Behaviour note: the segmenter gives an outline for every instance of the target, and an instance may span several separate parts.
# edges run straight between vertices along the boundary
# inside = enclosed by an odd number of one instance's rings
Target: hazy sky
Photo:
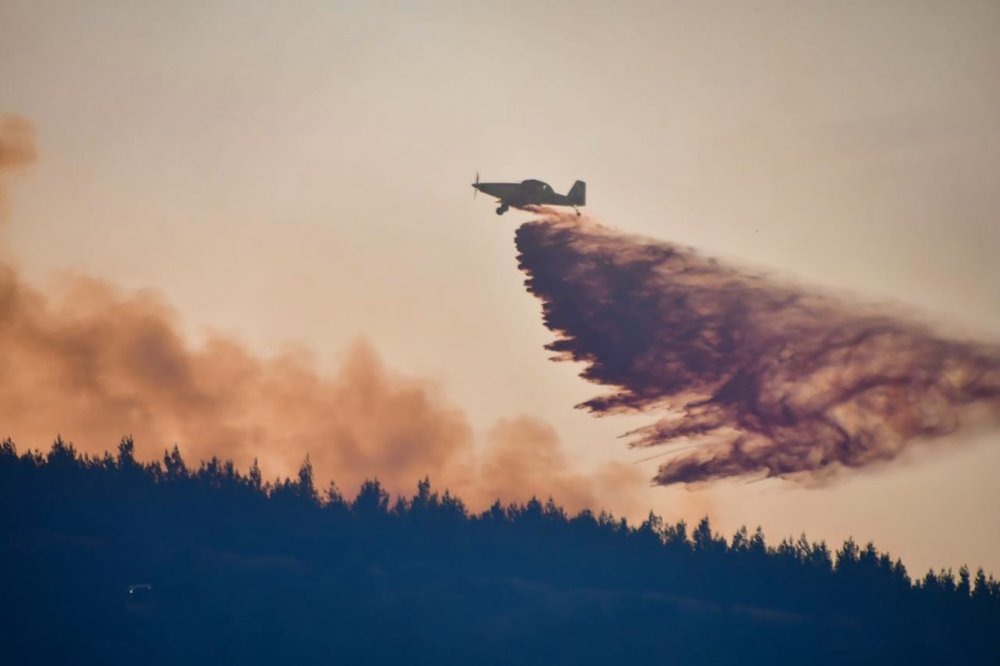
[[[697,247],[702,251],[815,285],[903,305],[949,334],[997,341],[1000,328],[1000,2],[329,2],[49,2],[6,0],[0,6],[0,110],[28,117],[37,125],[40,162],[13,182],[0,256],[40,286],[65,270],[95,276],[129,289],[153,287],[174,307],[191,341],[217,330],[266,355],[300,345],[315,353],[320,368],[334,373],[354,339],[366,337],[392,368],[436,381],[450,401],[464,409],[480,440],[499,419],[527,414],[551,423],[569,454],[583,466],[639,460],[616,436],[649,418],[594,418],[572,407],[595,394],[570,364],[551,364],[538,302],[524,291],[511,237],[524,212],[497,217],[487,196],[474,201],[469,185],[478,169],[487,180],[542,178],[562,192],[577,178],[588,181],[588,212],[604,224]],[[776,480],[758,483],[722,482],[697,490],[651,488],[641,492],[668,519],[708,511],[722,530],[761,523],[771,539],[800,532],[837,542],[850,534],[901,555],[914,574],[934,565],[982,564],[1000,574],[1000,489],[993,476],[1000,463],[1000,434],[987,432],[815,490]],[[655,461],[640,465],[645,479],[655,472]]]

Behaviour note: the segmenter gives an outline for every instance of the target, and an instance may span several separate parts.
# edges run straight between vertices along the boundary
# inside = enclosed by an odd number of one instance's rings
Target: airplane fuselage
[[[497,209],[497,214],[503,214],[511,206],[518,208],[534,205],[581,206],[585,205],[585,182],[577,181],[566,195],[556,193],[548,184],[538,180],[526,180],[519,183],[482,183],[478,181],[472,185],[477,190],[494,197],[499,201],[500,205]]]

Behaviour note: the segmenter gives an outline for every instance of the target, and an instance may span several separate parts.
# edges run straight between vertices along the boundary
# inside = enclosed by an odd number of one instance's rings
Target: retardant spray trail
[[[655,479],[658,483],[695,482],[732,476],[755,475],[821,478],[843,468],[858,468],[897,457],[907,446],[920,439],[936,439],[970,423],[1000,426],[1000,347],[943,339],[928,328],[817,292],[791,286],[726,265],[682,246],[622,234],[588,220],[545,213],[545,218],[525,224],[517,231],[520,267],[527,275],[526,287],[542,301],[545,325],[560,337],[546,348],[558,353],[557,359],[585,362],[584,378],[614,388],[612,392],[579,405],[596,413],[663,410],[660,421],[631,433],[633,446],[651,446],[694,439],[700,445],[663,463]]]

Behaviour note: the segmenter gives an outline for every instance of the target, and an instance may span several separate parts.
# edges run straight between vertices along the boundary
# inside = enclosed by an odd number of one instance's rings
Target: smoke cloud
[[[267,471],[292,473],[308,452],[317,468],[349,485],[376,474],[393,488],[426,475],[450,476],[471,444],[471,432],[462,412],[445,404],[427,383],[391,375],[368,345],[357,344],[336,376],[324,377],[315,371],[310,357],[302,352],[269,359],[258,358],[232,340],[214,338],[198,349],[189,348],[176,329],[176,316],[154,293],[122,294],[106,283],[86,278],[72,278],[55,294],[45,295],[20,280],[10,268],[0,268],[0,369],[0,418],[4,431],[22,441],[43,442],[52,439],[56,427],[85,450],[96,452],[111,448],[125,432],[134,435],[139,453],[148,460],[159,456],[165,447],[178,443],[188,458],[228,457],[245,466],[256,456]]]
[[[0,264],[0,437],[8,436],[24,448],[48,444],[59,433],[82,451],[98,455],[114,447],[125,433],[134,436],[138,458],[153,461],[176,443],[190,464],[216,456],[246,469],[256,457],[266,475],[293,475],[308,454],[320,484],[333,480],[349,495],[366,479],[376,477],[390,492],[411,494],[422,477],[429,476],[436,488],[449,488],[477,509],[499,498],[506,502],[551,495],[569,509],[627,506],[632,492],[643,486],[641,475],[631,469],[578,470],[568,463],[556,433],[544,423],[525,417],[502,421],[479,443],[464,411],[449,402],[432,382],[391,372],[368,343],[356,343],[336,373],[321,373],[307,350],[264,359],[230,338],[215,336],[195,348],[179,333],[178,316],[155,291],[127,293],[106,282],[83,276],[67,277],[56,287],[45,292],[25,281],[13,267]],[[8,172],[34,160],[33,127],[21,118],[0,119],[0,187]]]
[[[33,163],[36,158],[33,124],[26,119],[15,115],[6,115],[0,114],[0,224],[6,219],[7,209],[5,182],[6,178],[9,173]]]
[[[543,211],[545,218],[523,225],[517,232],[520,266],[527,275],[526,287],[542,301],[545,325],[559,336],[549,347],[562,360],[585,362],[584,378],[614,389],[579,406],[598,414],[663,410],[665,415],[655,423],[631,433],[633,447],[688,443],[662,464],[655,479],[659,484],[688,483],[743,475],[784,476],[818,481],[843,468],[861,468],[894,458],[919,439],[932,441],[969,424],[1000,425],[1000,347],[943,339],[923,325],[816,291],[799,288],[719,262],[677,245],[622,234],[588,220]]]
[[[485,453],[482,457],[480,487],[476,494],[486,497],[504,496],[508,488],[520,488],[522,496],[555,497],[566,507],[595,509],[614,506],[616,511],[629,515],[639,515],[643,510],[632,490],[643,483],[642,473],[633,465],[613,462],[607,463],[594,472],[584,473],[574,467],[562,449],[558,435],[553,427],[540,419],[529,417],[520,417],[512,419],[503,419],[487,433]]]
[[[267,474],[292,475],[307,454],[323,484],[332,479],[348,494],[374,475],[392,492],[409,494],[426,474],[439,487],[448,487],[477,508],[496,500],[523,501],[533,495],[552,496],[572,510],[602,506],[627,507],[630,492],[642,486],[641,477],[633,467],[580,471],[570,465],[553,428],[528,416],[502,421],[489,431],[479,447],[464,411],[449,403],[432,383],[390,372],[370,345],[360,341],[350,350],[338,373],[323,375],[305,350],[261,359],[233,340],[217,336],[195,349],[178,333],[177,316],[154,292],[124,294],[107,283],[84,277],[70,278],[54,293],[43,293],[23,281],[10,267],[0,267],[0,428],[18,442],[50,442],[58,430],[85,452],[100,453],[113,447],[124,433],[133,434],[140,459],[155,459],[176,442],[187,459],[229,458],[245,469],[256,457]]]

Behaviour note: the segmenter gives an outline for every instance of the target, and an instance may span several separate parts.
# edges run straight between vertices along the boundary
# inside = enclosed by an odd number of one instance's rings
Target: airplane
[[[577,180],[566,195],[557,194],[547,183],[537,180],[531,179],[516,183],[481,183],[477,172],[476,181],[472,185],[476,191],[476,195],[480,191],[497,198],[500,205],[496,210],[496,215],[502,215],[512,206],[518,208],[534,205],[547,205],[572,206],[579,217],[580,213],[576,206],[584,206],[586,202],[586,182]]]

